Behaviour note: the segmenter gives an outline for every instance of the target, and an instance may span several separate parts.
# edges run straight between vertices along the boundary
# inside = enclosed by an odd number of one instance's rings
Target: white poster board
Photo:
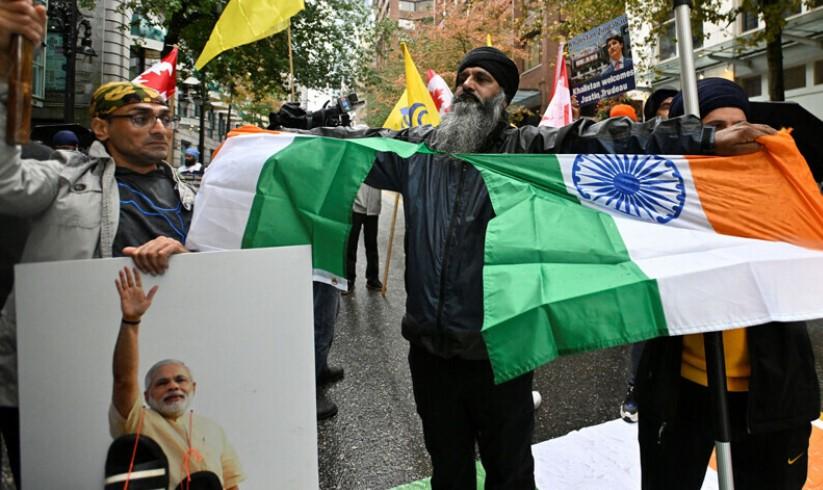
[[[149,367],[160,359],[175,358],[186,362],[198,384],[191,408],[219,424],[236,450],[247,479],[239,485],[243,489],[318,488],[314,379],[311,266],[309,246],[238,251],[190,254],[173,256],[170,269],[161,277],[144,276],[145,290],[158,283],[160,288],[140,328],[140,386]],[[16,269],[16,278],[23,489],[63,488],[102,489],[105,458],[111,439],[108,430],[108,412],[112,391],[112,356],[120,321],[119,299],[113,283],[119,269],[132,263],[130,259],[102,259],[19,265]]]

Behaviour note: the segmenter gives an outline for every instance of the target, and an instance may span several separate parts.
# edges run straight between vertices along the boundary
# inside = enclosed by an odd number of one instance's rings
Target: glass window
[[[805,65],[802,65],[784,69],[783,76],[784,74],[784,90],[790,90],[802,88],[806,87]]]
[[[433,10],[433,0],[425,0],[417,3],[416,10],[418,12],[429,12]]]
[[[659,59],[664,60],[671,58],[677,55],[676,46],[676,26],[674,20],[669,20],[665,25],[665,31],[660,36],[658,40],[659,52]],[[703,47],[703,27],[702,23],[692,23],[693,47],[695,49]]]
[[[675,25],[673,21],[666,24],[664,33],[659,37],[659,59],[664,60],[675,56],[676,52]]]
[[[823,84],[823,60],[817,60],[814,65],[814,84],[816,85]]]
[[[538,38],[533,38],[529,41],[528,48],[528,52],[525,66],[526,70],[536,67],[542,63],[542,40]]]
[[[735,81],[741,86],[748,97],[754,97],[762,95],[762,77],[759,75],[743,78],[739,78]]]
[[[744,32],[758,28],[758,13],[746,11],[741,14],[740,18],[741,20],[741,32]]]
[[[46,65],[46,56],[43,50],[39,50],[33,62],[32,97],[39,99],[45,99],[45,87]]]
[[[784,12],[784,17],[789,17],[787,16],[795,15],[800,13],[802,8],[802,2],[797,2],[797,4],[788,6]]]
[[[404,1],[402,0],[398,2],[398,9],[401,11],[410,12],[414,12],[415,8],[414,2],[410,1]]]

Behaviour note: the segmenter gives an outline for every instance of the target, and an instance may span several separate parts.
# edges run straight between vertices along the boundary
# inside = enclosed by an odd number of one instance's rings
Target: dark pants
[[[348,242],[347,255],[347,280],[354,281],[356,274],[356,267],[357,251],[361,228],[362,226],[367,260],[366,277],[367,281],[375,281],[379,280],[379,262],[377,240],[378,220],[379,216],[368,216],[364,214],[352,212],[352,227]]]
[[[531,392],[533,376],[531,372],[499,385],[494,385],[491,364],[487,361],[468,361],[457,359],[444,359],[433,355],[419,347],[412,346],[408,356],[417,411],[422,420],[425,444],[432,460],[433,472],[431,482],[432,489],[476,490],[475,441],[479,447],[480,457],[486,472],[485,489],[534,489],[534,464],[531,452],[531,440],[534,428],[534,410]]]
[[[8,454],[13,477],[16,487],[20,490],[20,436],[19,413],[18,407],[13,407],[5,406],[0,408],[0,429]]]
[[[629,384],[635,385],[635,383],[640,362],[645,344],[645,342],[638,342],[631,345],[630,363]]]
[[[328,356],[334,335],[334,329],[339,309],[339,291],[334,287],[326,283],[313,282],[313,302],[314,324],[315,370],[316,380],[322,370],[326,369],[327,365]]]
[[[691,490],[701,488],[714,444],[714,435],[708,389],[682,378],[679,390],[678,418],[664,425],[640,406],[639,437],[643,489]],[[748,434],[746,428],[746,407],[749,393],[729,393],[732,465],[735,487],[740,489],[787,490],[802,488],[807,476],[809,439],[812,425],[807,423],[792,429],[759,434]]]

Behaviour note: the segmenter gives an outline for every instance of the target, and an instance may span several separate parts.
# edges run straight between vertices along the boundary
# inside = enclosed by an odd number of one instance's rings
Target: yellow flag
[[[230,0],[216,24],[205,47],[195,63],[195,67],[199,70],[220,53],[227,50],[265,38],[283,30],[289,26],[290,18],[304,9],[304,0]]]
[[[439,124],[440,120],[439,112],[409,53],[405,43],[400,43],[404,56],[406,85],[406,89],[385,122],[383,127],[394,129],[401,129],[413,126],[431,125],[435,126]]]
[[[402,95],[383,124],[383,127],[396,130],[402,130],[410,125],[404,121],[404,111],[408,106],[408,99],[407,92],[405,89]]]
[[[486,39],[486,46],[489,47],[493,47],[492,40],[492,38],[490,34],[487,34]]]

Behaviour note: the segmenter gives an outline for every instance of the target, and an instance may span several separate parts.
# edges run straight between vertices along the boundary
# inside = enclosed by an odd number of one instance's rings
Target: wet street
[[[386,489],[430,476],[431,471],[413,398],[407,360],[408,344],[399,331],[405,304],[403,239],[404,223],[401,209],[398,214],[386,297],[365,289],[365,253],[361,241],[358,258],[358,280],[353,294],[342,298],[335,339],[329,363],[345,368],[345,380],[328,388],[328,395],[340,407],[337,417],[318,423],[318,442],[321,489]],[[536,370],[534,386],[543,396],[543,403],[536,413],[535,443],[564,435],[571,431],[618,418],[620,404],[625,393],[629,359],[629,347],[622,347],[565,357]],[[382,279],[394,199],[392,194],[384,194],[379,233],[380,266]],[[823,360],[823,323],[818,322],[810,329],[818,358]],[[819,377],[823,380],[823,371],[818,360]]]

